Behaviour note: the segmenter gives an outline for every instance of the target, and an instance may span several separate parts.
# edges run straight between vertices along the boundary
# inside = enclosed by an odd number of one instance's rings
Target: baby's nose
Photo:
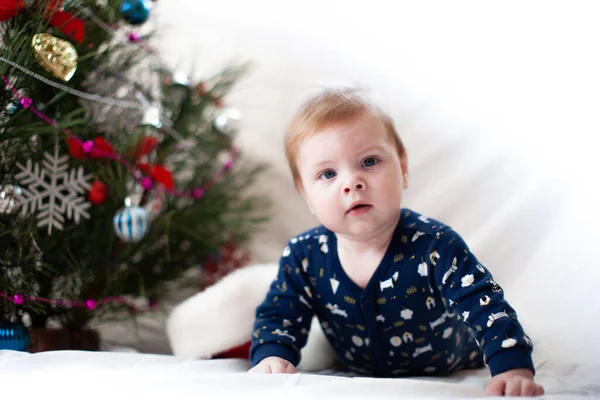
[[[353,184],[345,186],[344,191],[346,193],[350,193],[351,190],[360,190],[364,189],[364,185],[362,182],[358,182]]]

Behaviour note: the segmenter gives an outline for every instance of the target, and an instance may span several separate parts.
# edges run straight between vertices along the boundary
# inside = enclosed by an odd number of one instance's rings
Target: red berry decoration
[[[108,189],[107,185],[103,182],[99,180],[95,180],[91,185],[91,187],[88,193],[88,198],[92,203],[96,205],[100,205],[104,203],[106,199],[108,193]]]

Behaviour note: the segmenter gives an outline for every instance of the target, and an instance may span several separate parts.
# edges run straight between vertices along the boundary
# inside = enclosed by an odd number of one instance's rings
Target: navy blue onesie
[[[264,301],[257,309],[250,356],[253,366],[267,356],[279,356],[296,365],[300,362],[300,349],[305,345],[312,317],[316,314],[342,368],[362,374],[382,376],[445,374],[461,368],[476,368],[488,363],[492,376],[513,368],[534,369],[531,357],[532,344],[517,319],[516,313],[504,299],[502,290],[485,267],[481,265],[458,234],[450,227],[408,209],[402,209],[401,216],[385,255],[365,288],[360,288],[346,275],[339,261],[335,234],[322,226],[310,230],[290,240],[281,257],[279,271]]]

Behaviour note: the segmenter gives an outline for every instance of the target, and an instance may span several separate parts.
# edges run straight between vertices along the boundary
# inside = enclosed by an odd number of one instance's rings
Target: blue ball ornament
[[[149,228],[149,217],[148,213],[144,208],[136,206],[121,208],[115,215],[113,219],[113,226],[118,237],[125,242],[130,243],[139,242],[146,234]]]
[[[133,25],[140,25],[144,23],[148,20],[152,6],[151,0],[122,0],[120,7],[120,13],[123,19],[129,23]]]
[[[10,103],[9,104],[7,107],[8,113],[11,115],[15,115],[19,108],[19,102],[15,102],[17,101]]]
[[[30,342],[30,337],[28,329],[21,323],[6,323],[4,324],[0,323],[0,350],[8,350],[25,351],[28,349]]]

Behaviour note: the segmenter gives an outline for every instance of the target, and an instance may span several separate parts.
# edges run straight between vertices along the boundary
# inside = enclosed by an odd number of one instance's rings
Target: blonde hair
[[[297,189],[301,188],[301,180],[297,162],[298,150],[301,143],[319,131],[334,123],[348,121],[368,113],[372,114],[382,121],[400,159],[403,160],[406,156],[405,148],[397,132],[392,118],[363,93],[356,89],[344,88],[342,89],[326,89],[306,101],[291,120],[285,136],[285,152],[295,185]]]

